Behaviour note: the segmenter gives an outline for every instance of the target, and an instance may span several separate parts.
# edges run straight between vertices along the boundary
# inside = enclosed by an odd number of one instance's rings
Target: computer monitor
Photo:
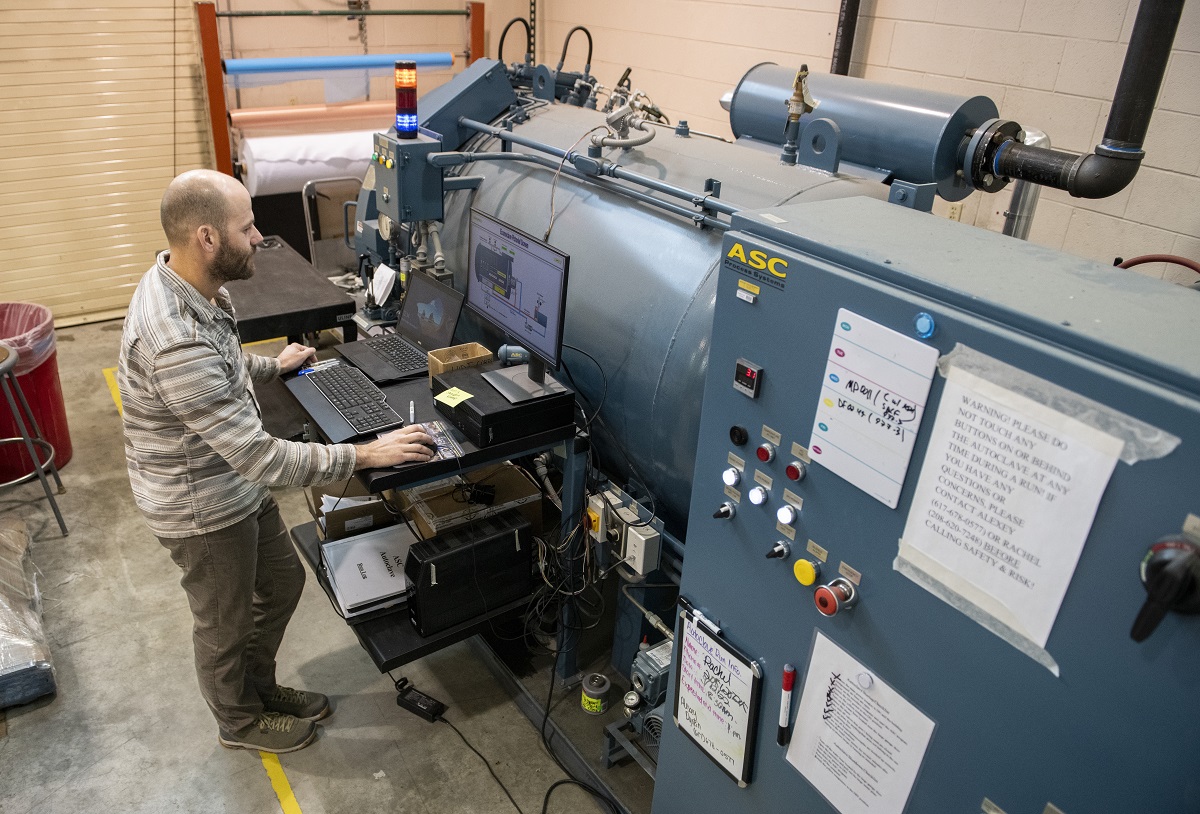
[[[566,389],[545,372],[547,366],[556,370],[560,365],[569,261],[569,255],[509,224],[472,208],[469,231],[469,267],[466,305],[472,310],[514,342],[530,351],[529,365],[488,372],[484,377],[513,403],[526,400]]]

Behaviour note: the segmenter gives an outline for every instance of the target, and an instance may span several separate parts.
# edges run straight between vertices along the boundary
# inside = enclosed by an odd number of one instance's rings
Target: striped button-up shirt
[[[124,325],[118,371],[129,477],[136,502],[155,536],[171,538],[197,535],[233,525],[257,509],[270,486],[299,486],[332,482],[351,476],[355,466],[354,446],[298,443],[275,438],[264,430],[252,383],[269,381],[280,373],[277,359],[242,353],[232,306],[225,288],[220,289],[214,305],[168,267],[166,251],[140,281],[129,307]]]

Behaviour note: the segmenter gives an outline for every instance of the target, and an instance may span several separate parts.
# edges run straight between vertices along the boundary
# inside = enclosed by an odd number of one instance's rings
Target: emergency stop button
[[[819,612],[826,617],[832,617],[843,611],[852,607],[856,602],[858,597],[856,587],[846,579],[840,577],[833,580],[828,584],[818,587],[814,594],[814,601]]]

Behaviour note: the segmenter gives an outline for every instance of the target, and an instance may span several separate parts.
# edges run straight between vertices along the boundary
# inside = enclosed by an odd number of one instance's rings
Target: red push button
[[[771,444],[767,442],[763,442],[757,449],[756,454],[758,459],[762,462],[767,463],[773,461],[775,457],[775,447]]]
[[[785,472],[787,479],[794,481],[800,481],[806,476],[806,468],[804,464],[797,461],[793,461],[787,465]]]
[[[852,583],[842,578],[836,578],[827,585],[819,586],[814,593],[814,601],[818,611],[827,617],[832,617],[854,605],[857,599],[857,592]]]

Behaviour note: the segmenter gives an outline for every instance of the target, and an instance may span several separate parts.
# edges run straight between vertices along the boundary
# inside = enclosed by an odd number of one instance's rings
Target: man
[[[193,640],[199,687],[218,723],[221,745],[285,753],[307,746],[316,736],[316,722],[331,712],[326,696],[279,686],[275,679],[275,658],[287,624],[299,600],[305,576],[267,487],[317,485],[350,477],[355,470],[430,459],[432,439],[416,424],[359,445],[294,444],[265,433],[252,385],[293,370],[316,356],[314,349],[292,342],[275,359],[242,353],[230,299],[221,284],[253,275],[255,248],[263,239],[255,227],[249,194],[238,181],[214,171],[199,170],[177,176],[164,193],[159,211],[169,247],[140,281],[125,319],[118,370],[129,475],[134,497],[149,526],[183,572],[182,581],[194,619]]]

